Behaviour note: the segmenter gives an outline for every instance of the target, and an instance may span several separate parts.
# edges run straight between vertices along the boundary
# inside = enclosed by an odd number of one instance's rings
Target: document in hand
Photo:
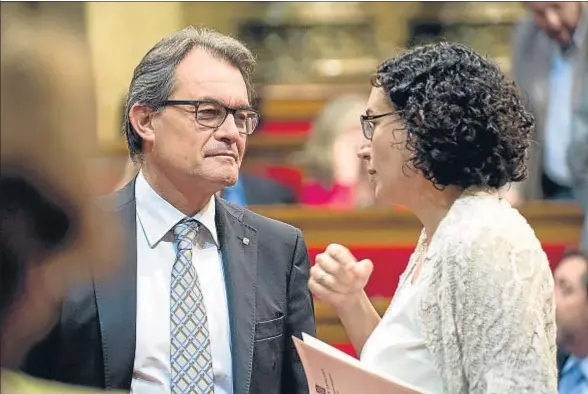
[[[310,394],[423,394],[406,385],[374,372],[366,370],[358,360],[327,344],[303,332],[302,336],[303,340],[293,337],[294,342],[304,367],[308,382]]]

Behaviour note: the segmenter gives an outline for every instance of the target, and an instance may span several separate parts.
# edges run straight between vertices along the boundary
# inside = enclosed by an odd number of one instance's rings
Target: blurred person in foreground
[[[357,152],[362,142],[361,131],[361,125],[358,119],[365,106],[365,98],[357,95],[343,95],[328,102],[319,114],[313,123],[304,149],[299,155],[298,160],[305,170],[306,178],[300,201],[303,205],[348,208],[371,205],[373,193],[372,189],[366,180],[360,176],[362,168],[362,161],[357,158]]]
[[[15,6],[2,4],[1,98],[0,257],[1,272],[0,325],[1,342],[2,394],[91,393],[95,391],[32,378],[17,371],[26,352],[49,332],[58,319],[61,301],[67,292],[78,283],[89,281],[91,271],[97,276],[109,274],[118,258],[119,232],[115,215],[107,210],[98,210],[92,199],[84,162],[92,152],[95,138],[94,95],[86,46],[70,33],[24,15]]]
[[[215,193],[236,182],[247,139],[256,129],[259,114],[252,106],[251,75],[255,64],[253,54],[238,41],[210,29],[190,26],[165,37],[146,53],[135,69],[128,91],[123,129],[132,158],[140,163],[140,172],[127,185],[111,196],[117,205],[128,239],[121,269],[109,280],[97,281],[64,302],[60,323],[49,337],[29,355],[26,370],[39,376],[76,384],[111,389],[130,390],[134,393],[249,394],[273,393],[298,394],[308,393],[307,381],[291,337],[306,332],[314,334],[315,326],[312,298],[306,286],[309,276],[308,252],[300,230],[284,223],[269,219],[215,197]]]
[[[578,118],[584,116],[588,110],[588,8],[587,2],[562,2],[548,1],[524,3],[530,13],[517,24],[514,32],[512,54],[514,79],[528,100],[528,104],[536,119],[536,127],[533,139],[537,142],[532,146],[529,164],[529,177],[523,183],[506,186],[503,195],[517,205],[528,199],[570,200],[575,199],[585,206],[588,205],[586,179],[588,172],[588,133],[585,129],[587,123]]]
[[[559,388],[559,394],[588,394],[588,254],[578,251],[570,251],[564,255],[554,271],[555,285],[557,328],[557,338],[559,347],[558,360],[558,367],[560,375]]]
[[[335,308],[363,364],[426,392],[460,394],[514,393],[553,394],[557,391],[555,310],[552,275],[547,258],[533,230],[516,209],[499,197],[498,190],[508,182],[523,180],[526,175],[526,161],[534,123],[532,115],[526,110],[513,83],[507,80],[496,65],[461,44],[438,43],[414,48],[381,64],[372,80],[372,89],[365,114],[361,118],[365,138],[371,142],[363,145],[360,155],[368,164],[369,178],[374,182],[377,200],[387,205],[402,204],[417,216],[424,228],[390,305],[381,319],[363,289],[373,269],[370,260],[357,261],[346,247],[333,244],[317,257],[311,272],[310,289],[319,298]]]

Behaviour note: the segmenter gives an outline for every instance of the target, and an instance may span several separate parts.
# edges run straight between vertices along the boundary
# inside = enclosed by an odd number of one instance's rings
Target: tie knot
[[[187,249],[191,249],[197,234],[199,227],[199,223],[195,220],[190,218],[186,218],[175,225],[173,230],[174,232],[175,238],[178,244],[178,249],[182,250]]]

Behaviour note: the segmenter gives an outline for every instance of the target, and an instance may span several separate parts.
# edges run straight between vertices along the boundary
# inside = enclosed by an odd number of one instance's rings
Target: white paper
[[[303,332],[302,340],[292,337],[302,362],[307,377],[310,394],[423,394],[413,387],[378,373],[368,370],[355,358]]]

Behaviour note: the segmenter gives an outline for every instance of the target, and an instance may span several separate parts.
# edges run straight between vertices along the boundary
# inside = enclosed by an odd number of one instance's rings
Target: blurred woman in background
[[[362,163],[357,157],[357,152],[363,141],[361,134],[361,125],[358,119],[365,107],[365,97],[350,95],[345,95],[328,102],[312,125],[304,150],[300,156],[300,163],[305,169],[306,181],[301,194],[300,203],[307,205],[313,205],[348,208],[370,205],[373,193],[369,183],[365,181],[365,177],[360,177]]]
[[[55,383],[36,380],[15,372],[29,348],[46,335],[54,324],[61,300],[72,285],[90,279],[90,272],[96,275],[107,274],[112,263],[120,260],[117,253],[122,240],[112,223],[116,218],[107,211],[98,211],[92,200],[86,162],[96,145],[95,101],[90,67],[85,45],[73,35],[23,13],[20,5],[2,3],[1,63],[1,128],[2,132],[0,194],[0,337],[1,341],[2,393],[9,394],[50,393],[90,393],[95,391],[68,387]]]
[[[369,142],[359,153],[366,162],[378,201],[388,205],[401,204],[413,212],[423,224],[423,230],[389,307],[381,320],[363,289],[373,269],[370,260],[357,261],[346,247],[331,244],[312,267],[309,286],[314,295],[335,308],[363,364],[426,393],[469,394],[512,393],[555,394],[557,390],[554,284],[548,261],[534,232],[522,215],[499,196],[498,190],[506,184],[523,180],[527,174],[526,164],[534,125],[534,118],[525,108],[513,83],[507,80],[498,67],[464,45],[441,43],[414,48],[381,64],[374,78],[366,112],[361,118],[364,136]]]

